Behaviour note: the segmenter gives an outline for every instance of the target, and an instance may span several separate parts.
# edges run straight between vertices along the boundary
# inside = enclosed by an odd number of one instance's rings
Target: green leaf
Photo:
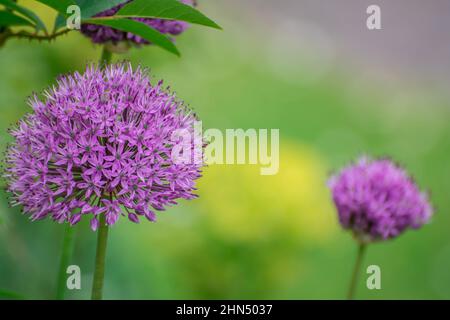
[[[0,289],[0,298],[13,299],[23,300],[26,298],[20,294],[13,292],[5,290]]]
[[[95,1],[89,0],[75,0],[76,3],[80,8],[82,19],[90,18],[99,13],[112,8],[121,3],[123,3],[127,0],[99,0]],[[56,18],[54,28],[55,31],[64,26],[66,21],[64,17],[60,13]]]
[[[114,18],[93,18],[84,20],[81,22],[107,26],[123,31],[130,32],[141,37],[166,50],[178,56],[180,55],[179,51],[170,39],[156,30],[141,22],[125,18],[121,19]]]
[[[48,6],[54,9],[60,13],[64,16],[67,16],[67,8],[72,5],[76,5],[75,1],[73,0],[35,0]]]
[[[178,20],[206,26],[218,29],[222,28],[196,9],[177,0],[133,0],[133,1],[124,6],[115,16],[130,17],[137,17],[158,18],[163,19]]]
[[[11,0],[0,0],[0,4],[4,5],[5,7],[17,12],[23,15],[28,18],[36,24],[36,29],[39,30],[44,30],[46,33],[46,28],[44,24],[40,18],[33,12],[30,10],[19,5]]]
[[[9,11],[0,11],[0,27],[15,26],[33,26],[33,24],[28,20],[16,15]]]
[[[53,32],[55,32],[59,29],[65,26],[66,24],[66,19],[63,15],[59,14],[58,14],[55,19],[54,25]]]
[[[75,0],[78,5],[81,9],[82,19],[86,19],[92,17],[97,14],[112,8],[122,3],[126,2],[126,0],[98,0],[94,1],[90,0]]]

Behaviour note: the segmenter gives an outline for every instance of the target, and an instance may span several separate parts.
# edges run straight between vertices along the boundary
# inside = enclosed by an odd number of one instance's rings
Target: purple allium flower
[[[416,229],[428,222],[433,212],[427,194],[421,192],[413,181],[404,170],[388,159],[373,160],[366,158],[362,158],[356,163],[345,168],[338,174],[330,179],[329,184],[338,213],[340,223],[344,229],[350,229],[361,243],[394,238],[409,228]]]
[[[116,44],[122,41],[128,41],[138,45],[150,43],[148,41],[138,36],[131,33],[118,30],[110,27],[91,24],[82,24],[81,29],[82,33],[91,38],[94,43],[104,43],[109,42]],[[183,21],[178,21],[161,19],[147,18],[133,18],[134,20],[142,22],[164,34],[175,36],[180,34],[188,28],[189,24]],[[124,3],[118,5],[112,8],[98,14],[94,17],[105,17],[114,15],[126,4],[133,0],[124,0]],[[195,0],[178,0],[185,4],[194,6],[196,4]]]
[[[194,199],[195,181],[199,177],[203,162],[179,163],[172,155],[175,144],[171,134],[179,130],[193,134],[196,116],[167,90],[162,87],[162,82],[152,85],[146,71],[138,68],[134,71],[129,63],[122,63],[108,66],[104,69],[94,66],[88,67],[84,74],[77,73],[60,77],[56,85],[44,92],[44,100],[35,95],[29,101],[34,112],[26,116],[11,133],[16,140],[8,149],[6,163],[5,176],[9,181],[8,191],[12,193],[13,205],[23,205],[24,212],[30,215],[32,220],[42,219],[48,216],[61,223],[67,221],[74,225],[87,215],[91,217],[91,227],[95,230],[99,225],[98,216],[104,214],[108,225],[114,224],[121,215],[127,215],[132,222],[139,222],[139,217],[144,216],[151,221],[155,220],[154,210],[163,210],[167,205],[176,204],[177,198]]]

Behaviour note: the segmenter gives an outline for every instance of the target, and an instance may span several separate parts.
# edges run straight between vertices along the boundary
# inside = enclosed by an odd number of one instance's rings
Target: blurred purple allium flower
[[[56,85],[44,92],[44,100],[35,95],[28,100],[34,112],[26,116],[11,133],[15,140],[7,152],[5,175],[9,182],[8,191],[12,193],[12,205],[23,205],[24,212],[30,215],[32,220],[42,219],[48,216],[61,223],[67,221],[74,225],[86,214],[91,218],[91,227],[95,230],[99,224],[99,215],[104,214],[108,225],[113,225],[121,215],[127,215],[132,222],[139,222],[139,217],[144,216],[151,221],[155,220],[155,210],[163,210],[167,205],[176,204],[177,198],[194,199],[195,180],[200,177],[201,162],[181,163],[173,160],[172,152],[175,146],[171,135],[178,130],[193,133],[196,116],[172,94],[162,87],[162,82],[152,85],[146,71],[138,68],[134,71],[129,63],[108,65],[104,70],[94,65],[87,68],[84,74],[77,73],[60,77]]]
[[[396,237],[408,228],[416,229],[428,222],[433,212],[426,193],[422,193],[404,170],[388,159],[372,160],[368,158],[362,158],[357,163],[344,168],[341,172],[330,179],[329,184],[334,202],[337,208],[340,223],[344,229],[350,229],[358,240],[363,243],[380,240],[384,240]]]
[[[104,43],[109,42],[116,44],[122,41],[128,41],[138,45],[150,43],[148,41],[138,36],[131,33],[118,30],[110,27],[91,24],[82,24],[81,28],[81,32],[92,39],[93,43]],[[180,34],[188,28],[189,24],[183,21],[178,21],[161,19],[147,18],[133,18],[133,20],[142,22],[164,34],[175,36]],[[98,14],[94,17],[100,17],[113,16],[126,4],[133,0],[123,1],[125,2]],[[195,0],[178,0],[185,4],[194,6],[196,4]]]

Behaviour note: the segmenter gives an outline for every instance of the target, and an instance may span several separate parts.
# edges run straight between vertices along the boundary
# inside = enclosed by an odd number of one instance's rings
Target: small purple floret
[[[173,160],[172,152],[175,145],[171,136],[173,132],[180,130],[194,134],[195,114],[166,89],[162,88],[162,82],[152,85],[146,71],[139,68],[133,70],[130,64],[123,63],[107,66],[104,70],[92,65],[82,74],[77,72],[60,78],[55,86],[45,92],[42,100],[36,94],[29,100],[34,112],[27,115],[11,133],[15,140],[7,152],[5,176],[9,183],[8,190],[12,195],[12,205],[22,205],[25,213],[31,216],[31,220],[40,220],[49,216],[59,223],[68,222],[74,225],[84,216],[90,216],[92,230],[99,227],[99,215],[105,215],[107,225],[114,225],[121,215],[127,216],[130,221],[138,223],[140,216],[155,222],[155,210],[164,210],[168,205],[175,204],[177,199],[195,199],[195,180],[200,177],[202,162],[182,163]]]
[[[414,182],[403,169],[387,159],[374,160],[363,158],[356,163],[345,168],[338,174],[330,179],[329,184],[334,202],[337,208],[340,223],[344,229],[352,230],[356,238],[362,242],[367,242],[394,238],[409,228],[416,229],[428,222],[433,213],[427,194],[420,191]]]

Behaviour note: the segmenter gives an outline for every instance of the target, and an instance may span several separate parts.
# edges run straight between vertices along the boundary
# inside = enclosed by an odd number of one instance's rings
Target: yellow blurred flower
[[[325,166],[320,156],[307,146],[297,144],[290,142],[282,141],[280,151],[280,169],[278,174],[270,176],[261,176],[257,165],[214,165],[206,168],[198,186],[200,197],[197,201],[208,224],[223,237],[240,241],[258,241],[271,238],[281,234],[289,238],[300,237],[305,240],[326,240],[333,232],[336,223],[328,189],[326,185],[327,176]]]

